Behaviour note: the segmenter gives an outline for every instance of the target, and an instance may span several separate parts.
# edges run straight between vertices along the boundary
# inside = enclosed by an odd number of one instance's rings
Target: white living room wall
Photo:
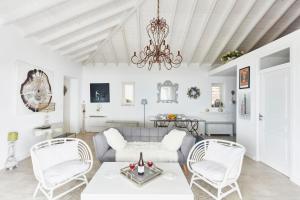
[[[169,113],[184,114],[188,116],[194,116],[210,120],[235,121],[235,105],[231,103],[231,90],[235,90],[236,86],[236,77],[210,77],[207,70],[198,66],[189,66],[183,65],[178,68],[169,71],[165,70],[156,70],[154,65],[152,71],[148,71],[146,68],[140,69],[133,65],[122,64],[116,65],[110,64],[104,65],[86,66],[83,68],[82,89],[82,101],[86,102],[87,117],[91,115],[103,115],[107,117],[101,121],[101,119],[94,123],[105,123],[106,120],[133,120],[143,122],[143,106],[140,99],[145,98],[149,101],[146,107],[146,119],[148,126],[152,125],[149,120],[150,116],[154,116],[161,113]],[[162,83],[168,79],[174,83],[178,83],[179,87],[178,92],[178,103],[157,103],[157,92],[158,94],[157,84]],[[97,112],[98,103],[90,103],[90,83],[110,83],[110,103],[100,103],[101,111]],[[209,108],[211,111],[211,83],[222,83],[224,87],[224,103],[225,107],[223,113],[210,112],[206,114],[205,109]],[[135,82],[135,106],[122,106],[122,82]],[[201,96],[197,99],[190,99],[187,95],[188,87],[197,86],[201,92]],[[230,127],[223,127],[226,133],[231,132]],[[203,126],[200,131],[203,131]]]
[[[289,178],[300,186],[300,170],[299,172],[300,164],[300,147],[299,143],[300,139],[300,109],[299,105],[300,99],[299,85],[300,81],[300,59],[299,55],[300,49],[300,29],[290,34],[249,53],[211,71],[209,74],[216,75],[233,67],[237,67],[237,78],[239,75],[239,69],[250,65],[251,73],[250,89],[237,90],[237,96],[242,92],[250,92],[251,100],[251,116],[249,120],[239,118],[237,115],[237,142],[245,146],[247,150],[246,154],[251,158],[260,161],[259,154],[260,156],[259,145],[260,140],[259,125],[259,92],[260,70],[262,66],[261,59],[267,56],[285,49],[290,49],[290,59],[288,64],[291,70],[291,113],[290,120],[291,118],[289,136],[290,170]],[[238,98],[237,100],[237,105],[239,105]]]
[[[45,113],[37,113],[21,114],[16,111],[17,103],[17,99],[20,98],[19,91],[19,86],[17,83],[17,64],[19,61],[40,67],[53,72],[53,80],[52,84],[53,100],[56,104],[55,112],[49,114],[51,123],[59,122],[63,122],[63,90],[64,76],[72,77],[78,81],[80,81],[82,69],[80,65],[69,61],[57,54],[39,45],[33,39],[24,39],[23,37],[18,31],[11,27],[0,27],[0,81],[1,100],[0,107],[0,169],[3,168],[7,155],[7,132],[12,131],[19,131],[19,139],[16,143],[16,156],[18,160],[26,158],[29,154],[30,147],[37,142],[44,139],[43,137],[36,137],[33,133],[33,128],[41,125],[44,123]],[[79,102],[77,102],[78,113],[80,111]],[[77,95],[80,94],[78,90]]]

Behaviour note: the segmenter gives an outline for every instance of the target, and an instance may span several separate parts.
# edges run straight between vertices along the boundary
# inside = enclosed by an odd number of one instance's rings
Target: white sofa
[[[130,143],[135,142],[160,142],[163,140],[164,136],[168,134],[173,128],[153,128],[131,127],[120,127],[116,128],[121,134],[124,138],[124,139]],[[99,133],[93,137],[94,144],[96,153],[96,157],[98,158],[100,162],[113,162],[117,161],[116,158],[116,152],[108,143],[106,138],[103,133]],[[197,139],[190,134],[186,134],[186,136],[184,137],[181,145],[177,152],[177,158],[176,162],[178,162],[183,165],[187,164],[186,163],[187,157],[190,150],[195,143],[196,140]],[[122,161],[133,161],[130,156],[127,160]],[[156,159],[152,157],[151,161],[156,161]],[[135,151],[139,154],[139,150]],[[164,158],[168,158],[166,154]],[[167,159],[163,162],[167,162]],[[138,160],[138,155],[137,158]]]

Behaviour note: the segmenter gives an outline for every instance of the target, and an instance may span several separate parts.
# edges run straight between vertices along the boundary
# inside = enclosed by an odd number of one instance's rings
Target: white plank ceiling
[[[81,63],[130,63],[130,58],[134,51],[138,51],[148,43],[148,37],[145,28],[151,19],[156,16],[156,0],[25,0],[0,0],[0,25],[5,26],[14,26],[21,30],[25,38],[33,38],[43,45],[47,46],[62,55]],[[300,0],[160,0],[161,16],[165,18],[170,27],[170,32],[167,41],[170,45],[172,51],[181,50],[185,62],[212,65],[218,64],[220,55],[228,51],[237,49],[248,52],[300,28]]]

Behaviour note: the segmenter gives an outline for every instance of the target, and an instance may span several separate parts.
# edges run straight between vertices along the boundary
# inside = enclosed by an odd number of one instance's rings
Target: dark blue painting
[[[91,103],[108,102],[110,102],[110,98],[109,83],[91,83],[90,86],[90,99]]]

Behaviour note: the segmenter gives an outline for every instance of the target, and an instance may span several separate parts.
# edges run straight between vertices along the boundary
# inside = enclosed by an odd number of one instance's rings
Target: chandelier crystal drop
[[[157,0],[157,18],[153,18],[150,23],[146,28],[147,33],[149,38],[150,38],[149,43],[144,49],[140,51],[138,55],[135,51],[134,54],[131,58],[131,62],[137,65],[137,67],[142,68],[147,64],[149,72],[152,68],[153,64],[157,63],[159,67],[159,70],[161,70],[162,65],[168,70],[179,67],[183,59],[183,58],[179,50],[175,56],[171,51],[170,46],[166,43],[166,39],[169,33],[169,27],[164,18],[160,18],[159,13],[159,0]]]

